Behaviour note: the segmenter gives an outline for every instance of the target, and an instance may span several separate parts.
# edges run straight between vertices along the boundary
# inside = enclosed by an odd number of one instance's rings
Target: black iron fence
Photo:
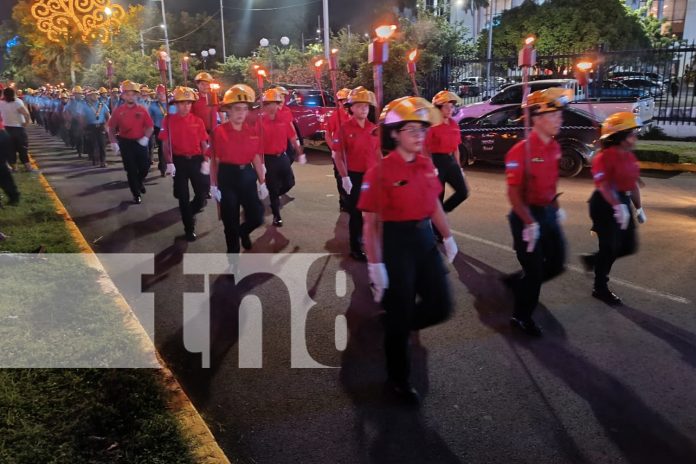
[[[600,47],[595,50],[537,57],[537,66],[531,70],[531,80],[575,78],[575,65],[582,61],[590,61],[594,64],[590,79],[589,98],[616,99],[652,97],[655,102],[654,119],[658,121],[668,121],[672,123],[696,125],[696,43],[688,44],[680,43],[669,47],[639,50],[606,50]],[[490,60],[473,57],[445,57],[440,68],[423,81],[423,95],[429,99],[440,90],[447,88],[459,94],[466,104],[477,102],[491,97],[512,83],[521,82],[521,70],[517,66],[517,57],[496,57]]]

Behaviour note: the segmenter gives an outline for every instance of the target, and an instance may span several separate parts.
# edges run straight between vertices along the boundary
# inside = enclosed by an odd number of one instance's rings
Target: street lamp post
[[[216,52],[217,51],[213,48],[209,48],[211,49],[201,51],[201,56],[203,57],[204,61],[204,70],[207,70],[207,60],[209,56],[211,58],[215,56]]]
[[[160,25],[154,26],[144,30],[140,30],[139,33],[140,37],[141,53],[143,57],[146,55],[145,51],[144,38],[144,34],[154,29],[159,27],[160,28],[165,29],[164,25],[162,24]]]
[[[324,42],[324,51],[325,57],[328,61],[330,55],[329,40],[329,32],[330,34],[329,25],[329,15],[328,0],[323,0],[323,26],[324,32],[323,36]]]
[[[224,21],[223,4],[223,0],[220,0],[220,12],[221,28],[222,50],[223,58],[223,62],[226,61],[226,51],[225,34]]]
[[[167,56],[171,56],[170,52],[170,48],[168,34],[168,28],[166,19],[165,4],[165,0],[154,0],[161,2],[161,10],[162,14],[163,24],[165,39],[165,47]],[[173,82],[172,71],[171,66],[167,66],[168,70],[169,87],[173,89]]]

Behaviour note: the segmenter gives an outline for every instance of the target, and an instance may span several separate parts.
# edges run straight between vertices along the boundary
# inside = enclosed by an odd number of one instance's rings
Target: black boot
[[[592,293],[593,297],[607,304],[608,305],[613,307],[622,305],[622,301],[617,295],[612,292],[607,288],[601,289],[594,289]]]

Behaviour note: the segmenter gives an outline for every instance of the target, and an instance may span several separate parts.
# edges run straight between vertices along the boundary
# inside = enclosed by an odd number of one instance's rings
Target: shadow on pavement
[[[168,210],[155,214],[147,219],[140,221],[127,224],[105,236],[98,242],[99,248],[98,252],[120,252],[130,249],[132,242],[142,237],[156,233],[177,223],[180,222],[180,215],[178,206]]]
[[[633,390],[609,373],[596,366],[577,353],[567,344],[565,331],[543,304],[536,310],[536,318],[546,330],[543,339],[531,339],[503,327],[503,319],[508,319],[511,311],[500,308],[511,308],[512,300],[505,301],[503,295],[510,294],[498,280],[502,274],[497,270],[476,259],[460,254],[455,264],[460,279],[475,297],[475,307],[481,321],[503,336],[527,372],[527,367],[519,355],[518,347],[528,351],[552,374],[565,383],[570,389],[587,402],[597,420],[606,431],[606,435],[616,446],[630,464],[679,463],[696,462],[696,449],[691,441],[659,414],[648,406]],[[557,418],[556,438],[569,462],[587,462],[580,449],[565,428],[561,420]],[[541,390],[537,389],[550,414],[556,418],[555,411]],[[536,381],[529,372],[529,380],[536,385]],[[635,315],[629,308],[625,313]]]

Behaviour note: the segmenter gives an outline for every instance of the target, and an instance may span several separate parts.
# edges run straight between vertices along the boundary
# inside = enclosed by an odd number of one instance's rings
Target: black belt
[[[440,156],[452,156],[451,153],[432,153],[433,156],[439,155]]]
[[[286,153],[285,151],[280,153],[275,154],[265,153],[264,156],[268,156],[279,157],[287,154]]]
[[[426,228],[431,226],[431,222],[429,218],[419,220],[399,221],[385,221],[383,226],[390,228],[402,230],[419,229]]]
[[[238,164],[230,163],[220,162],[220,165],[223,166],[235,169],[242,170],[253,168],[253,166],[251,163],[245,164]]]

